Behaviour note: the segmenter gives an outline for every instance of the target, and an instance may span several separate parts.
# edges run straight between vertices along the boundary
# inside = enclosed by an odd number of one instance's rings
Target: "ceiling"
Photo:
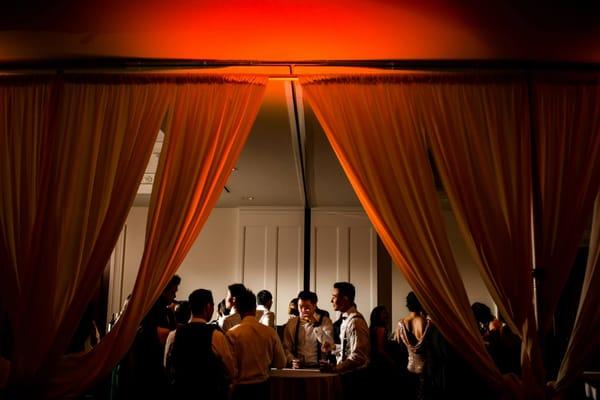
[[[270,80],[267,86],[265,99],[260,109],[245,146],[230,176],[218,202],[217,207],[267,206],[276,207],[305,207],[305,181],[308,207],[359,207],[360,205],[312,110],[303,102],[299,85],[283,80]],[[139,206],[148,205],[153,181],[165,134],[160,131],[156,144],[137,196],[135,204]],[[297,112],[294,111],[294,95],[296,98]]]
[[[81,57],[136,57],[214,60],[355,60],[374,59],[433,60],[499,59],[600,61],[600,3],[575,1],[539,2],[516,0],[326,0],[270,0],[266,1],[246,0],[131,0],[127,1],[115,0],[21,0],[0,2],[0,61]]]

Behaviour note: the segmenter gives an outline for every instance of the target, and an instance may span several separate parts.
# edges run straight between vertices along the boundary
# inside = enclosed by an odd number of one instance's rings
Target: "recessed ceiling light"
[[[246,196],[241,199],[245,200],[252,201],[256,198],[254,196],[250,195]]]
[[[232,170],[232,172],[237,172],[238,170],[238,168],[237,167],[233,167]]]

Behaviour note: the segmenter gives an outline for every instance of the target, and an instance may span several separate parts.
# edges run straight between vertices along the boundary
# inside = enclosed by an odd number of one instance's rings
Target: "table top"
[[[584,371],[583,373],[583,377],[585,381],[589,382],[600,383],[600,371]]]
[[[335,377],[339,375],[336,373],[322,372],[318,369],[297,369],[286,368],[282,369],[271,369],[271,377],[290,378],[320,378]]]

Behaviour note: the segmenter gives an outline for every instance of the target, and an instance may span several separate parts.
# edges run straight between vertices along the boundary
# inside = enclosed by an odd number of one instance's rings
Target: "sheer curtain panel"
[[[132,296],[124,313],[110,333],[89,353],[64,357],[52,376],[48,395],[53,398],[61,398],[68,394],[78,393],[108,373],[113,366],[123,357],[133,341],[141,320],[160,295],[163,289],[181,264],[222,192],[225,184],[245,143],[262,101],[267,81],[265,77],[225,75],[221,76],[200,76],[178,77],[166,85],[171,99],[166,127],[165,138],[150,202],[144,251]]]
[[[91,297],[122,227],[151,153],[156,134],[163,118],[167,102],[163,95],[148,83],[117,76],[90,81],[74,76],[45,77],[9,76],[0,78],[0,119],[1,161],[0,180],[2,201],[0,208],[2,283],[2,311],[8,313],[8,326],[11,354],[3,354],[9,362],[1,363],[10,368],[8,393],[23,397],[41,397],[46,379],[64,352],[77,325],[85,306]]]

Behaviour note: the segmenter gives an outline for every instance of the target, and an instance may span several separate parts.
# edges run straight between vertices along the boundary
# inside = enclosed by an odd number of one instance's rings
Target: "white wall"
[[[377,239],[376,234],[370,222],[362,210],[313,209],[311,223],[312,227],[311,266],[311,290],[315,291],[319,297],[319,308],[329,311],[335,321],[335,316],[330,302],[333,285],[336,281],[348,281],[354,284],[356,288],[356,301],[358,310],[368,319],[370,312],[377,304]]]
[[[204,288],[212,291],[216,304],[226,295],[228,285],[236,281],[236,274],[238,263],[238,209],[228,208],[214,208],[205,225],[177,273],[182,279],[176,298],[180,300],[187,299],[188,295],[197,288]],[[143,252],[147,211],[148,207],[133,207],[127,219],[125,231],[123,280],[122,291],[124,297],[132,291]]]
[[[183,280],[176,298],[185,299],[195,288],[205,288],[213,291],[215,302],[220,301],[226,294],[227,285],[241,281],[254,291],[267,289],[273,292],[278,325],[287,320],[287,303],[303,288],[304,221],[303,209],[251,208],[242,209],[228,208],[215,208],[178,272]],[[319,306],[331,312],[330,296],[334,282],[348,280],[356,285],[358,309],[367,317],[377,303],[377,254],[376,235],[364,212],[355,210],[314,209],[312,213],[311,276],[310,286],[319,296]],[[126,230],[120,243],[125,251],[115,251],[115,277],[111,277],[111,292],[109,302],[109,315],[116,310],[133,287],[143,250],[147,207],[133,207],[127,219]],[[445,210],[444,214],[451,245],[471,303],[478,300],[494,309],[493,301],[487,291],[460,235],[456,221],[450,211]],[[398,268],[392,265],[392,322],[406,314],[405,298],[410,289]],[[123,284],[119,285],[121,273]],[[118,265],[122,259],[122,270]]]
[[[245,208],[240,210],[240,221],[239,225],[240,239],[240,257],[238,277],[237,281],[241,281],[256,294],[261,290],[265,289],[270,291],[274,298],[274,303],[271,309],[276,315],[276,324],[284,324],[288,319],[287,310],[290,299],[297,296],[298,292],[303,289],[304,259],[304,208]]]
[[[476,301],[484,303],[494,310],[495,305],[481,278],[479,271],[470,254],[459,230],[456,219],[450,210],[444,209],[443,214],[452,250],[461,275],[471,304]],[[392,274],[392,320],[393,324],[408,313],[405,304],[406,295],[412,290],[404,278],[398,267],[394,263]]]

